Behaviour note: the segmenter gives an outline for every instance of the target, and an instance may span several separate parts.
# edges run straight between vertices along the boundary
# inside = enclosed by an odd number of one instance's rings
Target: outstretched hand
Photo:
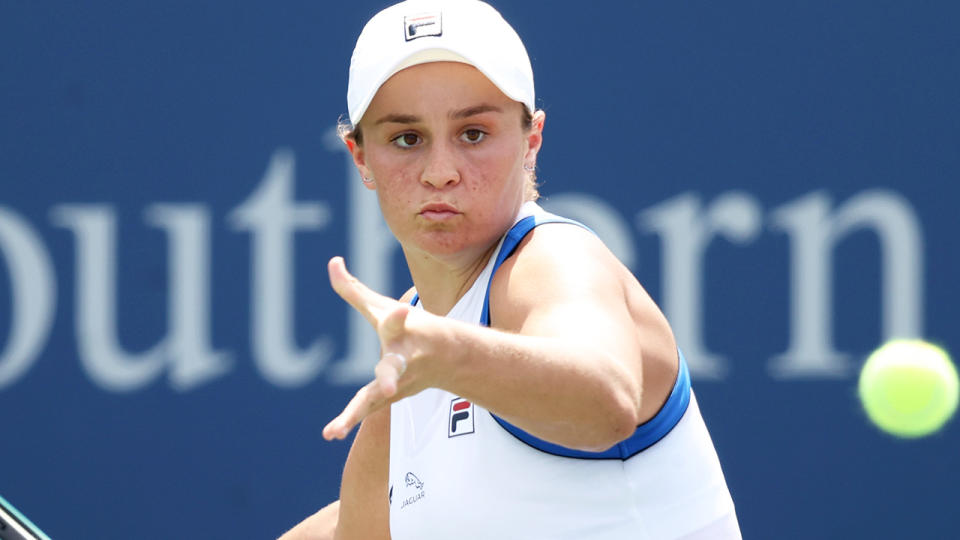
[[[359,390],[339,415],[327,424],[323,431],[324,438],[328,440],[345,438],[349,432],[367,416],[403,397],[417,392],[423,388],[415,388],[416,377],[412,376],[411,362],[415,351],[408,327],[408,320],[412,307],[373,291],[348,272],[342,257],[333,257],[328,264],[329,279],[334,290],[355,309],[364,316],[377,332],[381,347],[381,357],[375,369],[375,379]]]

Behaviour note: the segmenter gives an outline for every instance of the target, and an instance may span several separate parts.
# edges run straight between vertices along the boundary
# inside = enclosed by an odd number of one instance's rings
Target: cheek
[[[366,164],[375,179],[380,177],[389,178],[394,174],[394,170],[398,168],[398,160],[388,152],[385,152],[377,146],[368,143],[369,147],[366,152]]]
[[[389,153],[371,156],[368,160],[368,166],[375,180],[376,189],[382,205],[387,194],[392,198],[403,197],[404,190],[409,190],[409,185],[415,169],[408,164],[409,160],[402,157],[392,156]],[[393,205],[400,204],[396,200]]]
[[[522,171],[522,159],[523,155],[522,148],[511,140],[502,139],[492,144],[488,145],[481,151],[471,154],[469,161],[473,169],[480,172],[485,181],[498,184],[505,184],[514,181],[523,176]]]
[[[381,207],[385,214],[390,214],[393,209],[403,209],[407,207],[412,199],[412,191],[409,182],[402,177],[395,174],[393,175],[385,176],[382,182],[378,180],[376,187],[377,196]]]
[[[395,163],[391,164],[384,163],[375,171],[377,179],[375,189],[381,211],[388,224],[398,219],[402,219],[409,214],[411,207],[419,203],[418,192],[421,184],[416,176],[415,168]]]

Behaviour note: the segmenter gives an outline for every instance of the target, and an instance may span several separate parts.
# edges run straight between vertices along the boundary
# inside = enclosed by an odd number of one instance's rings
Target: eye
[[[420,136],[414,133],[403,133],[394,138],[391,142],[402,148],[410,148],[418,144],[421,140]]]
[[[486,133],[478,129],[466,129],[461,135],[461,139],[469,143],[474,144],[478,143],[484,139],[486,135]]]

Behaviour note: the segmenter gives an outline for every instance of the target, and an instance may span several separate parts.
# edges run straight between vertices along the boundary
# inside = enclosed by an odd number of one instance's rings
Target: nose
[[[444,143],[436,142],[431,147],[426,157],[426,162],[421,177],[421,182],[431,185],[438,189],[449,186],[456,185],[460,180],[460,176],[456,156],[454,150]]]

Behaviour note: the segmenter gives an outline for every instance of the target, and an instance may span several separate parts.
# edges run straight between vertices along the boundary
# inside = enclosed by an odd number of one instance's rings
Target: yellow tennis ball
[[[871,354],[861,370],[858,387],[859,396],[867,414],[871,421],[884,431],[900,437],[913,438],[928,435],[940,429],[953,416],[958,404],[958,376],[956,368],[948,355],[943,349],[921,340],[908,340],[902,339],[888,342]]]

